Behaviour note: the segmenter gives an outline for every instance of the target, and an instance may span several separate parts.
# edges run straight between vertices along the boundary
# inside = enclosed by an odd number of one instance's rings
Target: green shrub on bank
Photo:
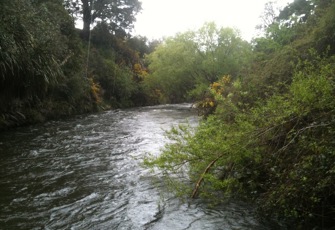
[[[185,191],[179,195],[185,196],[213,198],[213,202],[233,197],[245,198],[254,200],[262,212],[286,220],[293,220],[305,226],[334,224],[335,190],[335,148],[333,137],[335,132],[334,66],[320,60],[314,64],[307,62],[301,63],[301,68],[295,72],[292,82],[287,93],[274,95],[269,98],[258,101],[255,106],[248,109],[240,103],[242,97],[248,94],[240,84],[234,84],[229,94],[223,95],[212,91],[217,104],[216,112],[205,120],[201,122],[194,135],[189,128],[177,127],[167,134],[173,142],[168,144],[160,156],[145,159],[146,166],[157,167],[163,171],[178,191]]]

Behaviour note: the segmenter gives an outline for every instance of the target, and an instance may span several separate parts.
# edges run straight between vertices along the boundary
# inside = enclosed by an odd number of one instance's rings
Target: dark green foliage
[[[76,100],[83,97],[86,98],[85,93],[78,96],[69,91],[85,89],[85,85],[77,84],[76,90],[70,87],[75,82],[83,82],[79,77],[81,65],[79,40],[73,26],[73,22],[63,7],[61,2],[47,1],[42,2],[34,1],[24,1],[16,0],[11,1],[1,2],[1,9],[0,40],[1,44],[0,57],[0,68],[1,79],[0,90],[1,116],[5,126],[35,121],[34,117],[28,114],[38,114],[43,110],[44,115],[37,115],[40,117],[56,114],[50,106],[50,100],[63,101],[62,108],[67,107],[71,108],[71,103],[78,104]],[[37,109],[34,113],[28,112]]]
[[[90,50],[87,42],[79,37],[80,31],[75,29],[73,19],[64,8],[63,1],[12,0],[14,1],[0,1],[0,105],[0,129],[27,123],[44,121],[45,119],[56,118],[73,114],[93,111],[98,109],[111,107],[129,106],[134,105],[133,100],[140,104],[145,104],[145,95],[139,93],[140,83],[145,73],[143,63],[138,54],[133,48],[137,49],[135,44],[131,49],[126,41],[111,32],[109,24],[102,22],[97,25],[92,32]],[[142,45],[143,53],[148,51]]]
[[[4,101],[2,103],[6,102],[6,96],[21,98],[30,98],[33,100],[44,96],[48,85],[56,82],[61,75],[61,71],[60,64],[63,57],[62,50],[62,43],[56,43],[60,40],[54,38],[60,37],[59,29],[56,25],[51,23],[51,15],[46,5],[35,7],[28,1],[22,1],[16,0],[1,6],[1,15],[2,19],[1,28],[1,71],[2,79],[1,90]],[[49,33],[44,33],[46,29]],[[59,49],[54,49],[60,45]]]
[[[138,92],[140,87],[140,83],[143,79],[139,77],[134,68],[136,66],[143,67],[143,62],[139,55],[139,52],[135,49],[143,49],[141,52],[147,52],[148,46],[143,43],[131,46],[128,45],[129,40],[126,41],[111,34],[106,23],[99,23],[92,31],[92,42],[93,48],[91,49],[88,68],[89,70],[89,75],[102,87],[102,95],[106,102],[111,103],[112,107],[127,107],[145,103],[145,95],[139,96]],[[136,93],[139,97],[134,97]],[[144,57],[145,53],[142,54]]]
[[[334,55],[335,53],[335,47],[334,43],[335,37],[335,5],[334,3],[324,9],[319,9],[321,10],[316,13],[321,14],[323,14],[323,17],[318,21],[318,25],[315,29],[314,36],[315,43],[315,48],[321,53],[327,51],[329,55]]]
[[[315,1],[311,0],[295,0],[281,11],[277,19],[281,21],[288,21],[285,23],[291,23],[293,19],[294,20],[298,20],[300,22],[306,22],[309,16],[314,12],[315,6]]]

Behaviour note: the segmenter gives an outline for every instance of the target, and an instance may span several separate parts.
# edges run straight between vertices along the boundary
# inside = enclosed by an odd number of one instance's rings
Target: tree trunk
[[[91,5],[89,4],[89,0],[81,0],[83,4],[83,26],[82,35],[83,39],[88,40],[89,40],[90,27],[91,21],[91,16],[92,18],[91,11]]]

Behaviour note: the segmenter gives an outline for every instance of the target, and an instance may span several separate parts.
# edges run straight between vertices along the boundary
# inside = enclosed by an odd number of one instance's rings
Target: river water
[[[190,104],[168,105],[111,111],[21,128],[0,134],[0,229],[155,229],[159,230],[198,229],[271,229],[268,225],[257,220],[251,207],[239,202],[233,202],[212,208],[198,199],[186,204],[181,202],[171,194],[165,194],[153,184],[154,175],[148,170],[141,167],[141,158],[148,152],[157,154],[167,141],[164,136],[164,130],[168,130],[173,125],[188,122],[195,125],[198,121],[195,113],[190,110]]]

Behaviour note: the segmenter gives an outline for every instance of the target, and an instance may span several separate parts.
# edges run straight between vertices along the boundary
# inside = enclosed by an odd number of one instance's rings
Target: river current
[[[272,229],[265,223],[258,220],[251,207],[240,202],[233,202],[213,207],[199,200],[194,200],[186,204],[181,202],[171,194],[163,194],[164,187],[155,186],[153,181],[159,177],[141,166],[142,158],[148,153],[157,154],[167,141],[163,133],[173,125],[187,122],[195,126],[199,120],[188,104],[179,105],[166,105],[111,111],[26,127],[0,133],[0,229],[150,229],[154,230],[209,229]]]

